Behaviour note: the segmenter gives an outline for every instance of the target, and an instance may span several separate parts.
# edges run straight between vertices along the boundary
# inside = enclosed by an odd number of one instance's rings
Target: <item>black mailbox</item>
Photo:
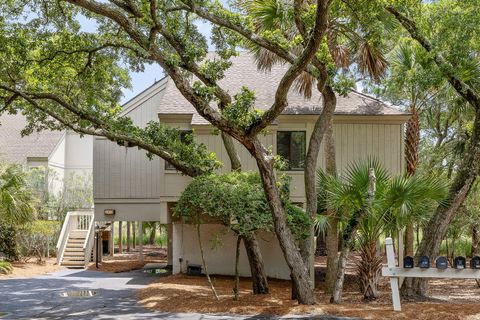
[[[454,258],[454,268],[459,269],[465,269],[466,267],[466,258],[461,256],[459,256]]]
[[[440,257],[438,257],[436,261],[436,268],[441,269],[447,269],[448,267],[448,261],[446,257],[442,256]]]
[[[418,266],[421,268],[429,268],[430,266],[430,262],[429,257],[425,256],[423,256],[419,258]]]
[[[403,263],[403,267],[406,268],[414,268],[414,261],[413,257],[409,256],[405,256],[407,257],[404,257]]]
[[[474,256],[471,260],[471,268],[474,269],[480,269],[480,256]]]

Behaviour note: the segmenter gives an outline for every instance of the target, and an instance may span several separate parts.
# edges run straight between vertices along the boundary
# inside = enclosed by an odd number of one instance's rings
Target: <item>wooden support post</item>
[[[132,246],[134,250],[136,247],[136,223],[134,220],[132,223],[133,229],[132,227],[133,235],[133,241]]]
[[[395,311],[401,311],[401,305],[399,287],[399,281],[398,277],[391,277],[390,280],[392,295],[393,306]],[[396,267],[394,249],[393,242],[392,238],[388,237],[385,241],[386,245],[387,263],[388,267]]]
[[[404,241],[404,235],[405,237],[404,229],[401,229],[398,234],[398,262],[399,266],[403,266],[404,255],[405,249],[404,251],[405,246]],[[399,278],[399,286],[401,287],[405,278],[404,277],[400,277],[402,278]]]
[[[122,230],[123,228],[122,221],[119,221],[119,251],[120,254],[123,254],[123,249],[122,236],[123,230]]]
[[[166,225],[167,235],[167,264],[173,266],[173,225],[171,222]]]
[[[129,221],[127,221],[127,252],[130,252],[131,236],[131,222]]]
[[[110,256],[114,256],[114,247],[115,249],[114,242],[114,229],[115,223],[113,220],[110,229],[111,229],[110,231],[109,246]]]
[[[142,262],[143,262],[143,225],[142,221],[139,221],[138,225],[139,243],[139,261]]]

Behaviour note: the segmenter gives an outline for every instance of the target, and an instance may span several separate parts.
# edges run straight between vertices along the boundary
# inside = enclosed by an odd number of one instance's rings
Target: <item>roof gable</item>
[[[0,118],[0,159],[8,162],[24,164],[27,160],[27,158],[48,158],[54,150],[64,134],[64,131],[54,131],[46,130],[39,132],[34,132],[27,136],[22,137],[21,134],[22,129],[27,125],[27,120],[23,115],[19,114],[14,115],[8,114],[3,114]]]

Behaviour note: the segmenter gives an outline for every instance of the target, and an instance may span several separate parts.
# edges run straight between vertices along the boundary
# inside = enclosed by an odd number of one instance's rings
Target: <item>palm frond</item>
[[[375,81],[380,81],[385,73],[388,66],[388,62],[382,53],[378,49],[371,45],[365,40],[360,46],[358,53],[358,62],[359,68],[362,73],[367,74]]]

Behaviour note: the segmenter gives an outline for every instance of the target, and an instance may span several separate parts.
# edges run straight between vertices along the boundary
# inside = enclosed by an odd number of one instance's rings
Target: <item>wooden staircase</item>
[[[91,260],[94,243],[94,216],[92,211],[78,211],[67,213],[57,245],[57,263],[60,265],[75,268],[79,267],[82,268],[86,267]]]
[[[74,267],[85,267],[85,253],[83,247],[86,239],[87,231],[83,230],[73,230],[69,234],[65,248],[61,265],[65,266]]]

